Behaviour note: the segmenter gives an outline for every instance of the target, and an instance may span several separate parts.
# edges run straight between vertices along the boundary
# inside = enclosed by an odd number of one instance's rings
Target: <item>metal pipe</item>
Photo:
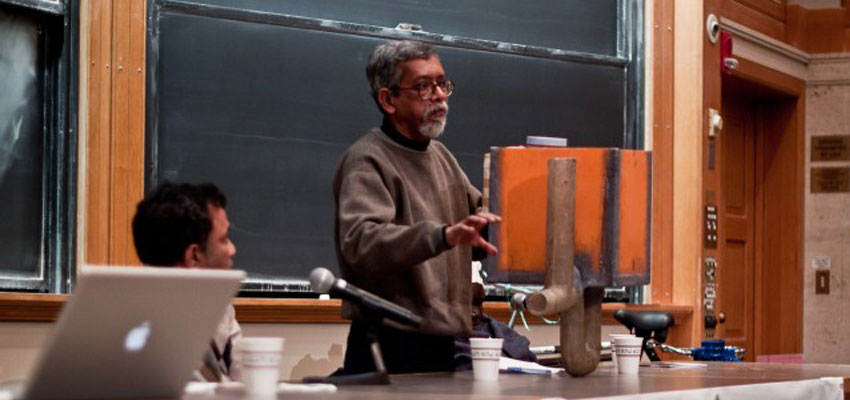
[[[552,158],[548,164],[547,228],[545,289],[530,295],[526,301],[526,305],[529,311],[537,315],[560,314],[561,322],[560,328],[561,358],[566,371],[573,376],[584,376],[594,371],[599,363],[601,328],[601,305],[603,294],[603,288],[584,288],[573,266],[575,246],[575,159]]]
[[[661,343],[662,344],[655,343],[656,346],[660,347],[662,351],[667,352],[671,352],[677,354],[689,356],[693,355],[692,354],[692,348],[682,348],[676,347]]]
[[[536,315],[550,315],[564,311],[573,305],[578,297],[573,282],[573,270],[575,227],[575,159],[553,158],[548,161],[548,180],[546,232],[546,263],[544,284],[545,288],[528,296],[526,303],[528,310]]]
[[[567,322],[561,324],[561,343],[563,351],[561,357],[566,370],[572,376],[579,377],[584,376],[594,371],[599,363],[601,347],[601,305],[604,292],[603,288],[586,288],[575,305],[562,314],[562,320]]]

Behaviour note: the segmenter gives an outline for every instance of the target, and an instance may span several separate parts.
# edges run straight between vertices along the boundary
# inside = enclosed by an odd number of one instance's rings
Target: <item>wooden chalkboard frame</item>
[[[633,149],[643,147],[643,91],[644,51],[642,2],[635,0],[618,0],[618,20],[617,54],[612,56],[546,48],[455,36],[449,41],[441,34],[417,31],[389,30],[385,27],[276,13],[204,4],[198,1],[182,0],[148,0],[147,70],[145,182],[148,189],[161,181],[158,171],[159,143],[159,91],[157,86],[160,55],[159,21],[163,13],[186,15],[255,23],[302,29],[386,39],[414,39],[446,47],[548,59],[619,68],[625,77],[626,86],[624,96],[622,148]],[[245,287],[265,291],[280,291],[289,293],[310,292],[306,281],[269,279],[260,278],[251,280]]]

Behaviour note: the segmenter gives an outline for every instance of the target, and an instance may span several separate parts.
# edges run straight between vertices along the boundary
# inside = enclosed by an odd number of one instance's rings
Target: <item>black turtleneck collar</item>
[[[381,130],[390,138],[395,142],[407,148],[419,151],[423,151],[427,150],[430,140],[427,142],[419,142],[411,139],[405,136],[395,129],[395,128],[389,119],[385,117],[381,126]]]

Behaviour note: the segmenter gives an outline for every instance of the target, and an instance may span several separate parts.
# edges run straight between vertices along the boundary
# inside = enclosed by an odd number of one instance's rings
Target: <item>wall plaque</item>
[[[838,135],[834,136],[813,136],[811,142],[811,161],[850,161],[850,135]]]
[[[811,170],[811,193],[839,193],[850,192],[850,167],[813,167]]]

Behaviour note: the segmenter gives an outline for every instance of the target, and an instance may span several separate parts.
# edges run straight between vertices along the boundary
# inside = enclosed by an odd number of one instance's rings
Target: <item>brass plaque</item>
[[[811,143],[811,161],[850,161],[850,135],[842,135],[838,136],[813,136]]]
[[[843,193],[850,192],[850,167],[813,167],[811,170],[811,193]]]

